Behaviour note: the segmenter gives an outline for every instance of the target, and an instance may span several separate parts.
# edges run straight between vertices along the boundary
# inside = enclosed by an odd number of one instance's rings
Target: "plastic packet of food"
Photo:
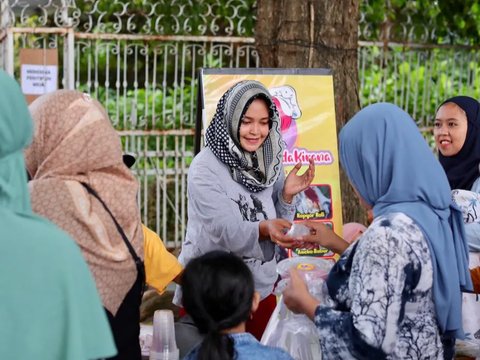
[[[290,237],[296,238],[310,234],[310,228],[302,224],[298,223],[294,223],[286,233],[287,236],[292,236]]]
[[[318,279],[326,279],[327,276],[334,263],[332,260],[313,257],[303,256],[294,257],[285,259],[281,261],[277,265],[277,273],[283,278],[289,278],[289,269],[293,267],[297,270],[307,283],[313,280]]]

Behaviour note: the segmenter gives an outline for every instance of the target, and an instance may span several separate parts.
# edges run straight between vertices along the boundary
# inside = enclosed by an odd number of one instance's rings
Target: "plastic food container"
[[[287,286],[290,278],[289,269],[293,267],[298,271],[307,285],[311,294],[318,297],[322,297],[325,296],[326,291],[323,286],[330,270],[334,264],[333,260],[304,256],[296,257],[285,259],[277,264],[277,272],[282,278],[275,288],[275,294],[280,295]]]
[[[289,269],[293,267],[303,276],[306,281],[310,281],[316,279],[321,279],[325,280],[330,270],[334,264],[332,260],[319,258],[302,256],[297,256],[299,257],[294,257],[283,260],[277,264],[277,271],[279,275],[283,278],[289,277]]]

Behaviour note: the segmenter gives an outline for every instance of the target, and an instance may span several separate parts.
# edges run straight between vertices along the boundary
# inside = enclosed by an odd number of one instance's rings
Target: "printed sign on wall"
[[[199,104],[202,109],[201,115],[203,128],[206,129],[215,112],[217,103],[223,93],[237,82],[248,79],[260,81],[268,88],[278,109],[281,120],[281,132],[286,145],[283,156],[284,170],[287,174],[297,162],[307,165],[309,158],[313,158],[316,166],[316,175],[310,187],[298,195],[296,213],[294,221],[310,220],[323,222],[334,229],[337,234],[342,235],[342,218],[337,138],[334,103],[333,78],[330,70],[320,69],[202,69],[200,76]],[[311,249],[299,249],[289,252],[290,256],[303,255],[327,257],[334,257],[333,253],[323,247]],[[197,122],[197,136],[200,136],[199,126]],[[197,137],[197,145],[202,140]]]
[[[57,49],[20,49],[21,83],[22,91],[26,98],[29,104],[39,96],[54,91],[58,89],[58,53]]]

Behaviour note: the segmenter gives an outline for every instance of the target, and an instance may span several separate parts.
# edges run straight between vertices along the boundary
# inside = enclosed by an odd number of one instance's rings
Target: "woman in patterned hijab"
[[[33,142],[25,152],[27,169],[31,177],[30,188],[33,210],[52,221],[72,236],[80,247],[93,275],[104,306],[107,311],[119,352],[119,358],[137,359],[141,357],[138,341],[140,299],[144,281],[143,258],[143,238],[139,211],[136,200],[137,183],[130,171],[123,163],[120,139],[114,130],[105,111],[99,103],[88,96],[76,91],[60,90],[40,97],[31,104],[30,109],[36,128]]]
[[[275,106],[267,90],[260,87],[259,83],[251,81],[240,83],[228,90],[222,97],[218,103],[216,112],[212,121],[206,132],[206,144],[220,161],[229,167],[234,181],[243,185],[252,192],[259,192],[275,183],[282,169],[283,142],[279,127],[279,117]],[[254,151],[247,151],[242,147],[240,130],[246,111],[255,99],[262,99],[268,107],[268,118],[264,119],[265,131],[269,130],[262,141]],[[258,139],[263,139],[261,134]]]
[[[277,110],[267,89],[260,82],[248,80],[236,83],[219,100],[214,118],[206,131],[206,146],[194,159],[188,172],[188,220],[186,237],[179,260],[186,265],[192,258],[214,250],[222,250],[232,252],[244,260],[254,275],[256,291],[260,293],[262,301],[251,322],[247,324],[247,329],[260,339],[275,304],[275,297],[271,295],[276,280],[277,246],[292,247],[293,239],[285,235],[295,214],[294,196],[308,187],[314,176],[314,162],[310,162],[308,170],[301,176],[297,174],[302,164],[298,163],[285,179],[282,163],[283,147]],[[180,304],[180,291],[176,292],[175,302]]]

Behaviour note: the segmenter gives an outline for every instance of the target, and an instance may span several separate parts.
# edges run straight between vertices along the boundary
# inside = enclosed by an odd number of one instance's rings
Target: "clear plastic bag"
[[[272,315],[261,340],[262,344],[281,348],[288,352],[295,360],[321,360],[321,351],[319,337],[315,324],[306,316],[302,314],[294,314],[286,307],[283,301],[283,296],[280,296],[277,306]],[[288,284],[289,278],[289,268],[295,267],[306,282],[308,286],[310,293],[324,304],[329,304],[331,301],[326,288],[325,279],[333,263],[329,260],[307,257],[296,257],[283,260],[277,266],[277,271],[282,278],[277,287],[275,292],[278,296]]]
[[[304,315],[299,314],[295,314],[288,310],[283,301],[283,297],[281,297],[263,335],[261,341],[262,344],[281,348],[288,352],[295,360],[321,360],[321,352],[319,339],[316,327],[310,319]]]
[[[294,237],[299,237],[307,235],[311,234],[310,233],[310,228],[302,224],[298,223],[294,223],[291,227],[287,232],[286,235],[289,236],[296,238]]]

